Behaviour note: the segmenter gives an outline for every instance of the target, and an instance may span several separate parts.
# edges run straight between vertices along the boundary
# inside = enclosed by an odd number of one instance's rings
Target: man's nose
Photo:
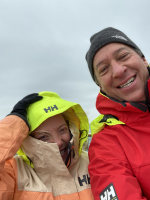
[[[122,77],[124,74],[127,68],[127,67],[122,64],[119,63],[115,61],[112,61],[111,65],[112,67],[112,74],[113,78],[115,78]]]

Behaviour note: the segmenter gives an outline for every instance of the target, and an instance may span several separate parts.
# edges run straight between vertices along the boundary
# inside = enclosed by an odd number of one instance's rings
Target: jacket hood
[[[150,107],[150,78],[149,78],[145,85],[146,97],[146,101],[136,102],[125,102],[127,101],[120,102],[113,98],[109,97],[105,94],[100,91],[100,92],[97,97],[96,103],[96,107],[98,111],[100,114],[100,116],[99,116],[91,122],[91,132],[92,136],[104,128],[106,124],[110,126],[118,124],[125,124],[131,126],[128,124],[137,124],[137,121],[139,121],[144,124],[145,122],[145,116],[149,115]],[[129,116],[130,114],[130,118]]]
[[[38,95],[43,96],[43,99],[34,103],[30,105],[27,111],[28,123],[29,121],[30,129],[29,134],[34,130],[43,122],[50,117],[54,116],[58,114],[63,114],[65,118],[69,121],[69,129],[71,125],[71,124],[75,124],[79,131],[78,138],[78,149],[79,155],[81,154],[83,143],[87,140],[88,136],[89,128],[89,124],[88,119],[85,113],[82,108],[79,104],[64,100],[57,94],[53,92],[49,92],[46,91],[38,93],[40,94]],[[32,167],[34,167],[30,160],[21,147],[18,151],[17,154],[21,156],[27,164],[28,164]]]

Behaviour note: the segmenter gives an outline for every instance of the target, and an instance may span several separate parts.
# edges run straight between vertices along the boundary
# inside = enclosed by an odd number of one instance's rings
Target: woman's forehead
[[[62,114],[60,114],[50,117],[40,124],[32,133],[36,131],[45,130],[45,131],[49,131],[57,129],[63,125],[67,125],[66,124],[65,120]]]

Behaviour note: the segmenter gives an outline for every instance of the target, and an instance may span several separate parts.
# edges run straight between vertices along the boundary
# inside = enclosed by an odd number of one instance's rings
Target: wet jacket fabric
[[[67,168],[62,159],[60,153],[57,143],[46,143],[42,141],[36,139],[28,135],[29,130],[25,122],[20,118],[16,116],[10,115],[0,121],[0,190],[0,200],[50,200],[94,200],[91,190],[89,173],[88,172],[88,166],[89,160],[86,152],[82,150],[79,154],[79,139],[81,139],[80,133],[75,123],[70,124],[70,129],[73,136],[70,141],[74,144],[74,149],[71,153],[71,162],[69,167]],[[25,154],[21,155],[15,155],[19,148],[21,148],[21,151]],[[31,165],[26,161],[26,157],[33,164]],[[70,112],[75,113],[72,107]],[[58,112],[59,106],[56,111]]]
[[[95,200],[118,200],[116,199],[123,200],[141,200],[146,199],[150,200],[150,111],[149,106],[150,82],[150,78],[147,83],[146,90],[147,99],[146,102],[132,103],[134,102],[119,102],[99,92],[97,99],[96,106],[98,110],[101,114],[98,118],[93,121],[91,125],[93,137],[88,151],[89,155],[90,164],[89,165],[89,171],[91,179],[91,186],[92,190]]]

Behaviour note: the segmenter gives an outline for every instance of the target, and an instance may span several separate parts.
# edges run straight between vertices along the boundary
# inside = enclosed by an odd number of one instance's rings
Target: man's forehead
[[[125,50],[130,51],[130,50],[132,51],[134,50],[130,47],[126,45],[119,43],[110,43],[112,44],[108,44],[103,47],[96,53],[94,57],[93,64],[96,68],[105,61],[106,56],[108,56],[110,54],[114,56],[119,53]]]

